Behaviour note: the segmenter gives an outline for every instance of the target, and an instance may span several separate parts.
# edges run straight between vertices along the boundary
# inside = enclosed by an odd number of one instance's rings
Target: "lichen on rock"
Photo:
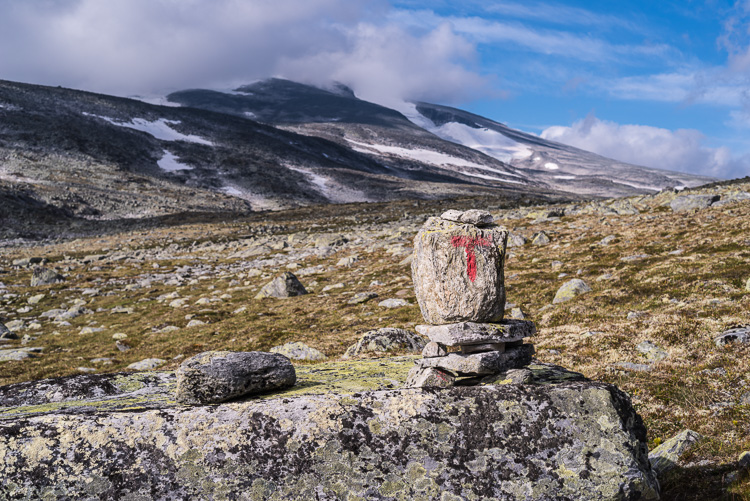
[[[315,374],[299,374],[304,387],[219,405],[187,407],[161,400],[160,407],[104,412],[69,408],[67,413],[56,411],[0,415],[0,473],[7,496],[20,498],[171,499],[205,498],[266,500],[309,499],[526,499],[657,499],[658,485],[647,461],[646,430],[626,395],[611,385],[588,381],[553,366],[531,363],[521,385],[505,380],[474,386],[439,389],[388,389],[389,382],[402,383],[415,358],[403,357],[393,360],[318,364]],[[129,397],[114,382],[110,394],[99,400]],[[102,386],[107,378],[87,380]],[[322,389],[324,381],[339,381]],[[31,396],[33,388],[23,390]]]

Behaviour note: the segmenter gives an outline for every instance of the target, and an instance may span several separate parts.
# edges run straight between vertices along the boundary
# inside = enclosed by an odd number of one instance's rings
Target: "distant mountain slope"
[[[204,90],[190,90],[169,94],[168,99],[173,103],[251,118],[302,134],[323,137],[371,156],[377,161],[408,170],[416,168],[411,163],[415,161],[451,171],[463,178],[473,178],[475,182],[503,182],[529,187],[545,187],[566,192],[591,196],[622,196],[654,192],[669,186],[695,186],[715,180],[705,177],[632,165],[515,130],[489,119],[454,108],[421,102],[411,104],[411,109],[404,114],[357,98],[351,90],[341,85],[335,85],[329,90],[281,79],[270,79],[240,87],[230,93]]]
[[[456,108],[420,102],[416,104],[416,115],[409,117],[431,132],[445,139],[474,148],[520,169],[530,177],[544,182],[556,189],[588,195],[621,196],[636,193],[652,193],[666,187],[692,187],[715,181],[713,178],[628,164],[570,146],[546,140],[536,136],[516,130],[486,118]]]
[[[357,135],[343,140],[333,129],[317,138],[304,129],[302,134],[257,122],[245,117],[188,107],[159,106],[134,100],[67,89],[0,81],[0,193],[24,193],[10,204],[0,204],[0,225],[28,214],[55,212],[71,217],[97,219],[154,217],[182,212],[245,211],[332,202],[369,201],[482,194],[517,197],[529,194],[544,195],[548,190],[463,175],[432,159],[409,158],[378,150],[369,144],[357,146]],[[458,163],[485,156],[466,147],[449,143],[415,126],[397,112],[366,104],[367,115],[376,114],[383,125],[361,125],[359,118],[354,127],[372,127],[378,130],[403,129],[448,145],[464,157]]]
[[[370,156],[373,160],[389,167],[408,172],[415,180],[426,171],[437,172],[481,185],[500,186],[509,184],[521,187],[539,187],[545,184],[528,179],[516,169],[482,152],[441,138],[415,124],[400,112],[356,98],[351,90],[340,85],[328,90],[280,79],[270,79],[241,87],[230,93],[202,90],[182,91],[168,95],[169,102],[250,118],[301,134],[321,137]]]

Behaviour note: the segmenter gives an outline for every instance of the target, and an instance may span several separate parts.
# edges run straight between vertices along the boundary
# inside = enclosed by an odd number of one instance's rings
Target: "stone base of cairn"
[[[534,335],[536,331],[534,322],[517,320],[505,320],[499,323],[486,323],[464,322],[440,325],[419,325],[416,330],[430,339],[422,353],[423,358],[416,361],[416,365],[410,372],[406,383],[407,387],[423,387],[428,386],[449,387],[454,385],[457,377],[489,376],[528,365],[531,361],[534,351],[533,344],[523,344],[523,339]]]
[[[504,263],[508,231],[493,224],[490,213],[474,210],[463,212],[452,210],[445,213],[439,218],[430,218],[415,238],[412,271],[416,296],[424,318],[430,324],[417,326],[417,331],[430,339],[408,377],[406,387],[449,387],[456,384],[456,378],[489,376],[528,365],[534,353],[533,345],[523,343],[523,339],[534,335],[536,331],[533,322],[518,320],[501,320],[505,302]]]

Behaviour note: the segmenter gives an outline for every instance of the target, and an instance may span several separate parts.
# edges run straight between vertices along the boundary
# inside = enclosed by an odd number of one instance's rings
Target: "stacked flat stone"
[[[533,322],[518,320],[503,320],[505,302],[504,265],[508,231],[504,228],[494,225],[492,216],[487,212],[476,210],[460,211],[450,210],[438,217],[429,218],[415,238],[412,270],[415,292],[423,317],[428,325],[417,325],[417,331],[430,339],[407,380],[407,386],[414,387],[436,386],[449,387],[455,383],[456,377],[471,376],[487,376],[528,365],[534,352],[532,344],[523,344],[523,339],[536,333]]]

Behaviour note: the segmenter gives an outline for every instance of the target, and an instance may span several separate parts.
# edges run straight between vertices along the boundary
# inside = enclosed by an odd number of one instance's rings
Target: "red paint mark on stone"
[[[461,247],[465,248],[467,259],[467,274],[471,282],[475,282],[477,270],[476,263],[476,256],[474,251],[475,247],[484,247],[492,245],[492,238],[482,238],[462,236],[455,236],[451,238],[451,244],[456,248]]]

